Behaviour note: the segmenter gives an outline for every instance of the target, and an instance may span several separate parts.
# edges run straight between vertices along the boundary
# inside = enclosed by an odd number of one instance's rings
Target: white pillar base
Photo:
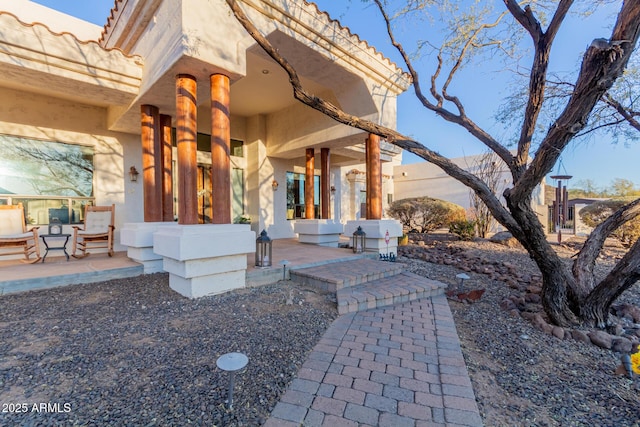
[[[295,221],[294,228],[294,232],[298,234],[298,239],[300,243],[304,243],[313,244],[321,246],[338,247],[340,235],[343,231],[343,225],[340,223],[330,219],[304,219]]]
[[[345,227],[345,236],[351,238],[359,225],[366,234],[366,251],[385,255],[392,254],[397,255],[397,237],[402,236],[402,226],[399,221],[392,219],[382,219],[380,220],[360,220],[348,221]]]
[[[255,235],[248,224],[206,224],[204,225],[179,225],[172,227],[160,227],[153,237],[154,252],[163,257],[163,268],[170,273],[170,287],[182,295],[191,298],[217,294],[245,287],[246,281],[247,254],[255,252]]]
[[[169,222],[150,222],[146,223],[125,223],[120,232],[120,243],[127,247],[127,256],[131,259],[143,265],[145,274],[155,273],[163,271],[163,257],[153,251],[153,233],[157,231],[159,227],[166,227],[177,226],[177,223]]]

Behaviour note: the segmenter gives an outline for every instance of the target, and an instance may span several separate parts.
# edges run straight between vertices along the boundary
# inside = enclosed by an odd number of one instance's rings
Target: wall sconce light
[[[135,166],[131,166],[129,172],[130,181],[133,182],[137,182],[139,174]]]
[[[336,190],[336,187],[332,185],[330,188],[330,190],[331,194],[335,194]]]
[[[278,188],[279,184],[275,178],[272,182],[272,187],[273,191],[276,191]]]

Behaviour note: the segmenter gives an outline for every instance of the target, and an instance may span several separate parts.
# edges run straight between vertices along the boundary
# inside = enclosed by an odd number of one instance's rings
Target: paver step
[[[329,292],[335,292],[341,289],[359,285],[376,280],[397,275],[401,273],[405,267],[404,264],[398,263],[379,261],[367,258],[335,263],[293,270],[290,271],[290,277],[292,281],[306,285],[310,285]]]
[[[412,301],[417,299],[444,294],[446,285],[441,282],[429,279],[410,272],[401,272],[400,274],[372,281],[356,286],[340,289],[336,293],[339,315]]]

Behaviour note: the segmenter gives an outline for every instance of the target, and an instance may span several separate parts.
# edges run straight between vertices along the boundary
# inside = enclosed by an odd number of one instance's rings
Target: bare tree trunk
[[[586,322],[602,328],[606,326],[609,309],[615,300],[625,291],[635,284],[640,278],[640,240],[638,240],[608,275],[589,293],[581,307],[581,318]]]
[[[510,230],[527,251],[541,271],[543,283],[541,296],[544,309],[549,318],[550,322],[558,325],[565,326],[578,323],[578,319],[575,312],[575,296],[573,289],[575,282],[568,268],[551,246],[535,212],[534,212],[528,199],[518,201],[510,197],[510,193],[507,189],[505,196],[509,209],[517,222],[524,226],[521,230]]]
[[[618,265],[608,280],[597,286],[587,297],[588,310],[580,310],[580,303],[585,293],[578,290],[575,279],[548,242],[543,227],[530,205],[533,190],[553,167],[567,145],[585,125],[595,105],[622,73],[636,45],[640,32],[640,1],[624,0],[611,36],[608,40],[598,39],[587,48],[573,93],[564,110],[542,139],[531,163],[527,165],[531,136],[537,120],[530,120],[523,124],[520,136],[518,157],[512,156],[508,149],[493,138],[468,117],[460,100],[447,94],[444,87],[435,104],[429,102],[420,89],[418,75],[400,44],[393,37],[389,19],[380,0],[375,0],[385,19],[391,40],[403,57],[411,75],[416,94],[424,106],[448,121],[460,125],[499,155],[509,167],[514,179],[513,188],[505,192],[509,210],[505,209],[486,183],[473,174],[461,168],[436,152],[394,130],[347,113],[325,100],[306,91],[295,69],[270,43],[249,20],[236,0],[226,0],[237,19],[254,39],[287,73],[296,99],[341,123],[381,136],[390,143],[415,154],[439,167],[450,176],[472,189],[491,211],[494,217],[520,241],[539,267],[543,277],[543,305],[552,322],[559,325],[568,325],[578,322],[577,315],[584,315],[588,319],[605,318],[611,296],[617,295],[635,281],[636,271],[630,258],[628,266]],[[530,34],[537,50],[530,78],[528,118],[534,118],[541,109],[551,44],[573,0],[561,0],[545,32],[529,6],[521,8],[516,0],[505,0],[506,8]],[[456,105],[456,114],[441,105],[444,99]],[[598,255],[585,254],[585,266]],[[593,284],[581,278],[580,287],[589,288]],[[594,274],[587,269],[584,274]],[[640,252],[635,256],[640,260]]]

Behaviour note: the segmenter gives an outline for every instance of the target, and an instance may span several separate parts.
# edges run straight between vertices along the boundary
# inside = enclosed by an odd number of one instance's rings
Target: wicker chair
[[[41,260],[38,236],[38,227],[34,227],[27,229],[24,217],[24,212],[22,204],[16,205],[0,205],[0,255],[14,255],[23,254],[24,258],[21,262],[30,263],[34,263]],[[4,251],[5,247],[9,251]],[[35,254],[35,257],[30,257]]]

